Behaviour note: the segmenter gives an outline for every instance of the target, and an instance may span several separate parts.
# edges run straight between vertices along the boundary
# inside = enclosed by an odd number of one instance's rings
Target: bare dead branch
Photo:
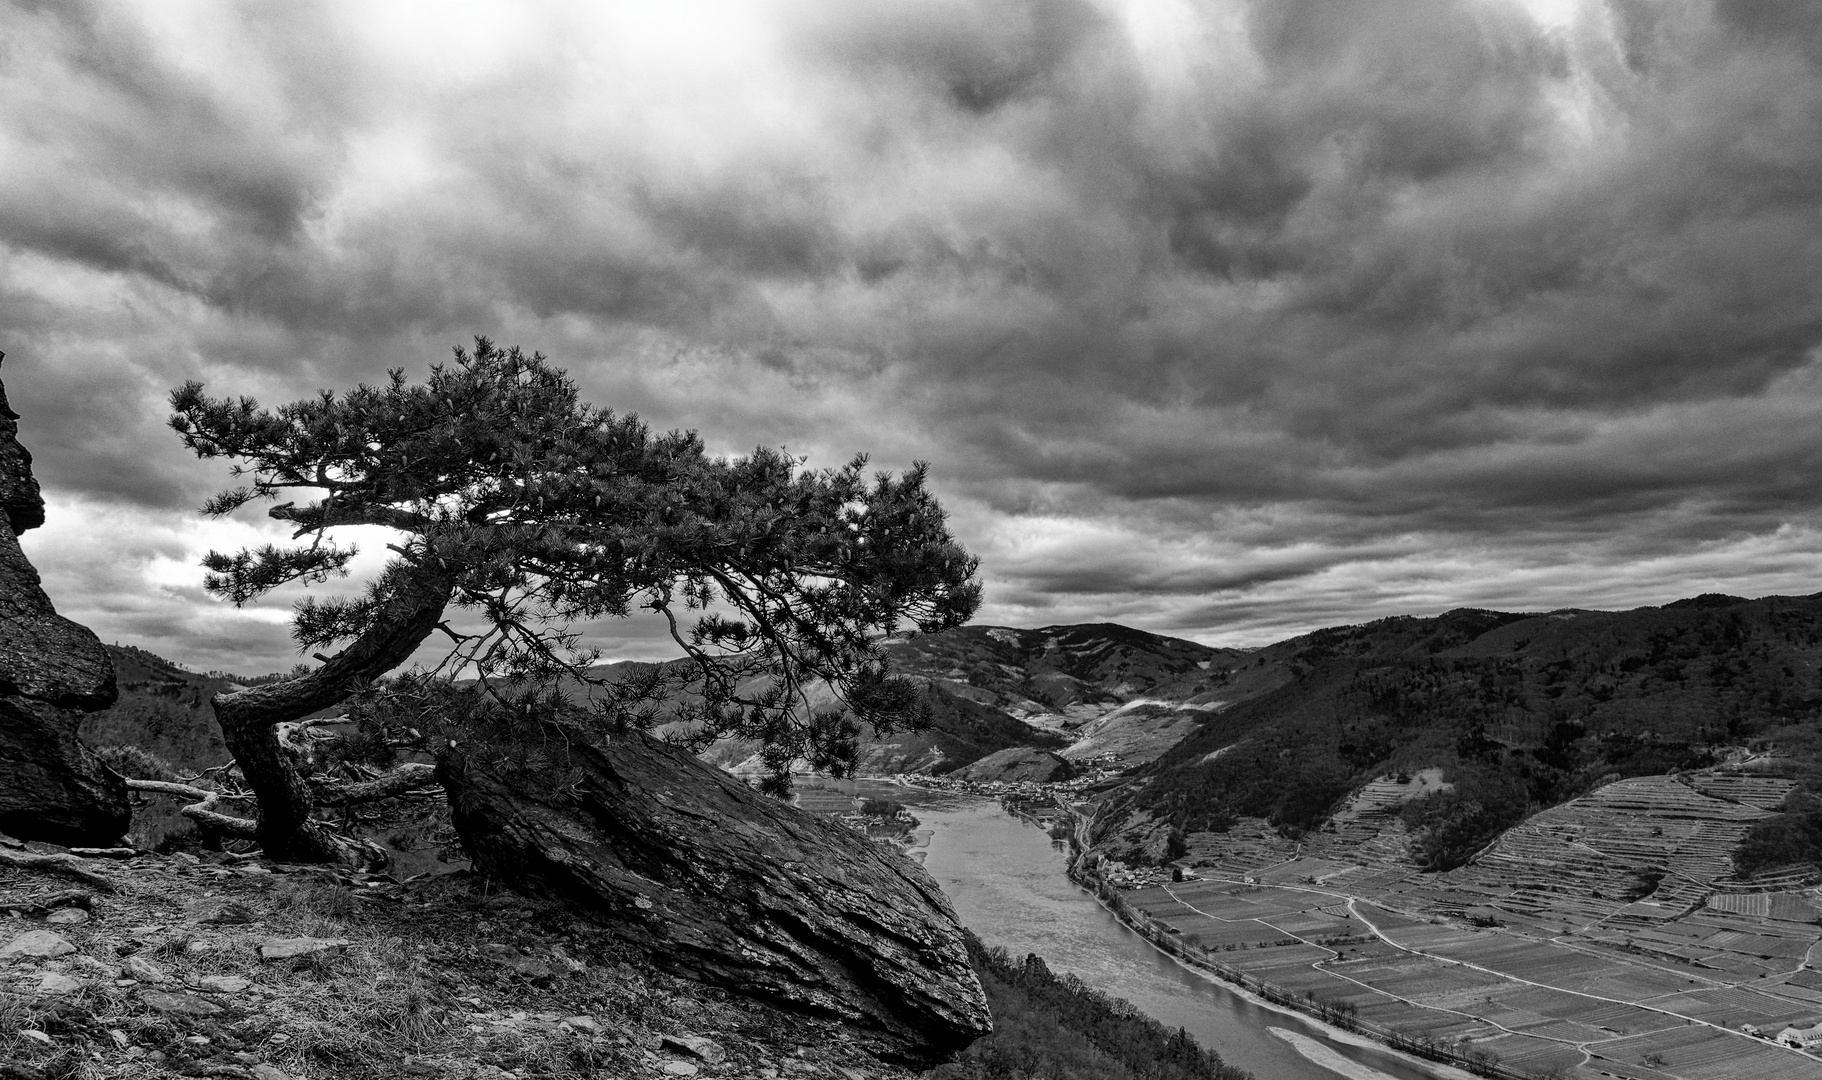
[[[223,798],[251,798],[250,795],[212,791],[174,782],[129,779],[125,783],[130,790],[173,795],[198,800],[179,809],[183,815],[237,839],[251,839],[257,837],[257,824],[255,820],[230,816],[214,809]]]
[[[139,854],[138,850],[130,847],[109,847],[105,848],[91,847],[73,847],[68,850],[70,854],[85,858],[99,858],[122,859],[131,858]]]
[[[236,768],[235,763],[231,760],[220,765],[204,769],[191,776],[180,776],[180,782],[193,785],[204,778],[219,774],[224,774]]]

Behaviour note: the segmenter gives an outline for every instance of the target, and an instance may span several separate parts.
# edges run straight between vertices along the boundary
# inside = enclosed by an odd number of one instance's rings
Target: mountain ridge
[[[1305,634],[1258,650],[1227,676],[1228,705],[1203,717],[1196,731],[1143,767],[1102,827],[1106,837],[1139,818],[1183,831],[1206,830],[1238,817],[1260,817],[1293,834],[1316,827],[1349,792],[1385,773],[1440,766],[1463,784],[1455,799],[1489,814],[1479,826],[1459,833],[1438,866],[1525,815],[1583,793],[1602,778],[1663,773],[1712,761],[1717,748],[1756,741],[1780,744],[1786,769],[1806,775],[1822,772],[1822,744],[1813,729],[1822,716],[1822,595],[1748,599],[1712,595],[1614,613],[1573,609],[1531,614],[1459,609],[1431,617],[1400,616]]]

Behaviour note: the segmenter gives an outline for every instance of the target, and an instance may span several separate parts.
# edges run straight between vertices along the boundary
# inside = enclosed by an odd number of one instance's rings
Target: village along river
[[[995,801],[879,782],[799,779],[800,786],[828,786],[848,794],[895,800],[909,806],[918,819],[923,865],[944,888],[961,922],[989,945],[1003,946],[1015,956],[1037,952],[1053,971],[1072,973],[1092,987],[1128,1001],[1165,1024],[1186,1029],[1200,1043],[1263,1080],[1431,1080],[1442,1073],[1385,1050],[1338,1039],[1334,1033],[1295,1014],[1268,1008],[1174,962],[1119,922],[1096,899],[1066,878],[1064,848],[1035,826],[1001,809]]]

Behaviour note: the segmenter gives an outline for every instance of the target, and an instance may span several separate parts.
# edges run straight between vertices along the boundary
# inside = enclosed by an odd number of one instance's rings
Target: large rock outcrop
[[[17,837],[67,844],[109,844],[126,832],[130,814],[126,784],[76,739],[82,713],[104,709],[116,699],[113,668],[97,637],[87,629],[57,615],[16,535],[44,523],[44,508],[27,450],[17,442],[17,415],[10,410],[0,384],[0,591],[0,798],[0,831]]]
[[[519,892],[557,899],[648,953],[662,968],[777,1005],[839,1019],[883,1059],[912,1063],[940,1061],[992,1030],[987,1007],[952,911],[936,883],[911,861],[836,825],[764,796],[678,748],[634,731],[591,741],[576,730],[527,722],[515,729],[465,730],[443,741],[439,766],[462,841],[478,867]]]

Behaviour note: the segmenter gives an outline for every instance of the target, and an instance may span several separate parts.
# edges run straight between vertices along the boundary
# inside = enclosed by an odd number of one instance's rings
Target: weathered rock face
[[[8,519],[15,534],[40,526],[44,521],[44,509],[39,487],[31,471],[31,455],[17,440],[17,415],[9,407],[2,384],[0,384],[0,509]]]
[[[0,534],[0,763],[0,831],[17,837],[69,844],[110,844],[128,826],[129,806],[125,783],[76,739],[82,713],[108,707],[117,696],[112,665],[96,636],[86,628],[57,615],[17,540],[17,532],[43,524],[43,505],[27,453],[16,439],[17,423],[0,386]]]
[[[648,952],[658,964],[678,974],[791,1008],[838,1018],[861,1035],[881,1058],[918,1064],[942,1060],[992,1030],[985,999],[968,959],[960,928],[937,884],[911,861],[838,826],[761,795],[684,751],[635,732],[592,743],[572,730],[544,729],[489,733],[444,747],[439,766],[465,847],[479,866],[516,891],[557,899]]]

